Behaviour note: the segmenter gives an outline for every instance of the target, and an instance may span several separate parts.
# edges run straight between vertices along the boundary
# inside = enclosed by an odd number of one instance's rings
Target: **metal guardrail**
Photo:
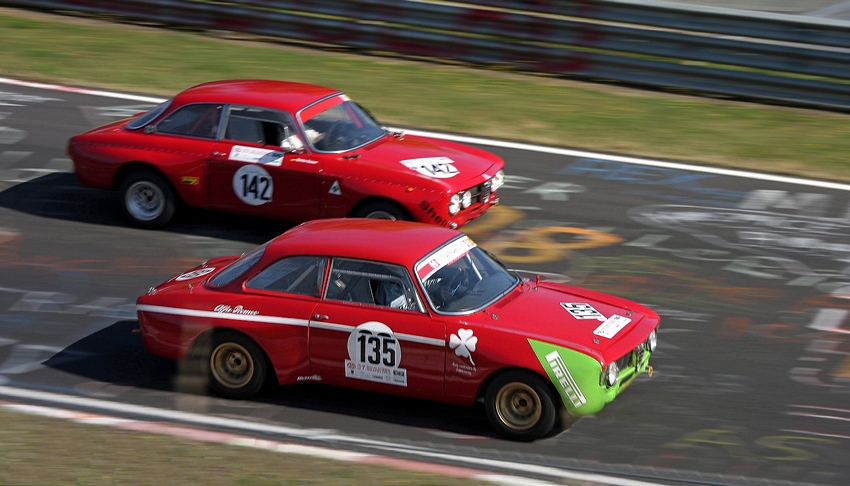
[[[497,66],[597,81],[607,81],[647,87],[683,90],[837,110],[850,110],[850,22],[682,5],[649,0],[608,0],[586,1],[548,0],[470,0],[464,3],[435,0],[325,0],[317,1],[291,0],[0,0],[0,5],[114,15],[129,19],[210,30],[224,30],[355,49],[466,62],[478,65]]]

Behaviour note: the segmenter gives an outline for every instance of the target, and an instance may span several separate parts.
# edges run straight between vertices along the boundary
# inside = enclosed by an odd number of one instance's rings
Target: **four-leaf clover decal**
[[[473,336],[473,330],[469,329],[459,329],[456,334],[452,334],[450,337],[449,345],[451,349],[454,349],[457,356],[468,358],[471,364],[475,366],[471,353],[475,352],[478,339],[477,337]]]

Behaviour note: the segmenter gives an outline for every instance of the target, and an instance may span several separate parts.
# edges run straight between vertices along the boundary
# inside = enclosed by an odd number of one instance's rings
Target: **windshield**
[[[441,313],[458,314],[473,312],[484,308],[494,302],[516,286],[519,282],[519,278],[508,270],[498,259],[475,245],[466,235],[448,243],[421,261],[416,267],[416,271],[427,297],[433,308]]]
[[[365,110],[355,103],[349,100],[337,104],[313,116],[304,122],[304,126],[307,137],[316,150],[330,152],[349,151],[378,139],[386,133],[379,123]]]

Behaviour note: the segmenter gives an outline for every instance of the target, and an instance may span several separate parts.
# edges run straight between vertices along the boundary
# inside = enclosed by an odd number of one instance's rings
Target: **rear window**
[[[169,99],[169,100],[161,104],[135,119],[126,124],[125,127],[130,130],[135,130],[146,126],[158,117],[169,107],[173,100],[174,99]]]
[[[222,287],[231,283],[241,276],[257,263],[264,253],[266,246],[264,245],[247,254],[244,255],[232,263],[219,273],[209,280],[208,284],[213,287]]]

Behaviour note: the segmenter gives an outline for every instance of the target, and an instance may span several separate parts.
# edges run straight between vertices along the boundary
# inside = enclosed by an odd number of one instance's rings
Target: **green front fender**
[[[573,416],[580,417],[594,414],[598,412],[617,395],[617,391],[600,384],[602,369],[600,363],[590,356],[574,350],[548,343],[529,339],[528,341],[546,373],[557,390],[567,411]]]

